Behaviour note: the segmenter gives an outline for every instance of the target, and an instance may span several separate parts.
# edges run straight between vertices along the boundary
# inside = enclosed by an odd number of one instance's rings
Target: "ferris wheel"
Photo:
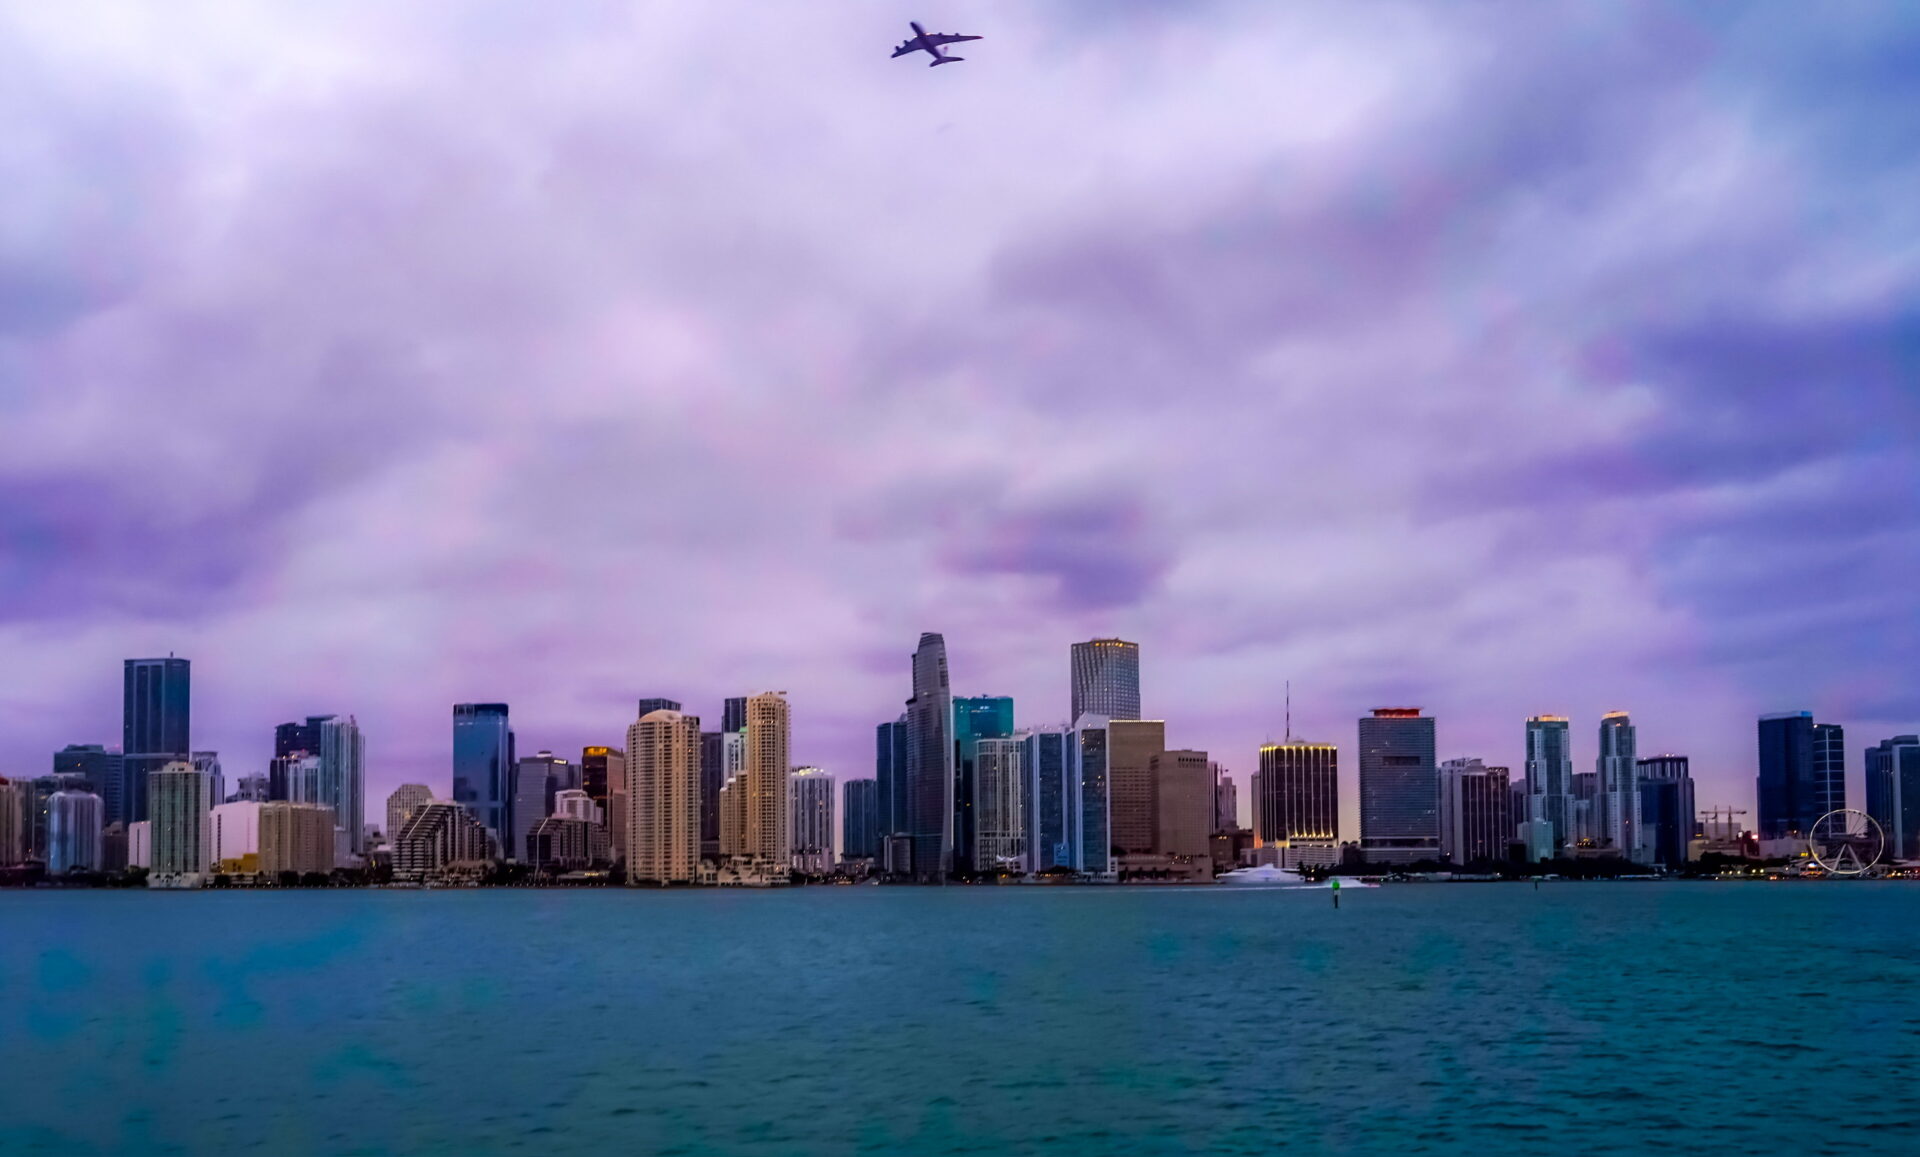
[[[1825,814],[1814,823],[1809,836],[1809,851],[1815,862],[1833,876],[1854,877],[1865,875],[1880,862],[1885,850],[1885,836],[1882,828],[1872,817],[1857,809],[1840,809]]]

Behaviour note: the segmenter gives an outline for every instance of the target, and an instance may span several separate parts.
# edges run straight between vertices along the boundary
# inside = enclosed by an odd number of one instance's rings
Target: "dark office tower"
[[[288,722],[275,726],[275,758],[283,758],[297,754],[318,754],[320,744],[319,726],[328,716],[308,717],[305,723]],[[282,795],[274,799],[284,799]]]
[[[906,721],[907,735],[906,786],[909,834],[912,838],[913,876],[921,882],[944,882],[953,867],[955,776],[953,730],[953,707],[944,639],[939,633],[924,633],[912,658],[912,697],[907,702]]]
[[[1078,792],[1073,773],[1073,733],[1067,730],[1039,729],[1022,733],[1022,773],[1024,784],[1024,809],[1027,823],[1026,868],[1031,874],[1054,869],[1079,870],[1075,851],[1079,826],[1076,804]]]
[[[1112,720],[1135,720],[1141,718],[1141,701],[1139,679],[1139,649],[1137,644],[1113,638],[1076,643],[1071,646],[1071,719],[1078,720],[1084,712],[1103,715]]]
[[[510,825],[511,772],[514,761],[513,739],[508,720],[508,705],[501,703],[467,703],[453,706],[453,760],[452,777],[454,802],[463,805],[486,830],[496,846],[496,855],[508,856],[513,834]]]
[[[1694,784],[1690,774],[1688,757],[1681,755],[1659,755],[1638,760],[1638,787],[1641,803],[1642,845],[1648,861],[1674,867],[1686,862],[1695,827],[1696,813]]]
[[[1011,697],[962,697],[954,699],[954,730],[956,749],[955,850],[955,871],[972,872],[977,861],[975,812],[977,801],[976,772],[977,746],[980,739],[1008,738],[1013,732],[1014,705]]]
[[[681,703],[670,699],[656,697],[638,699],[636,719],[641,719],[655,710],[682,711]]]
[[[100,745],[70,745],[53,754],[51,771],[56,774],[77,775],[89,786],[85,788],[102,796],[105,814],[112,817],[121,806],[121,794],[124,783],[123,758],[119,752],[113,752]]]
[[[1529,839],[1530,856],[1545,858],[1576,842],[1573,811],[1574,786],[1570,748],[1569,720],[1560,716],[1536,716],[1527,720],[1525,777],[1529,796],[1527,815],[1516,818],[1517,822],[1545,823],[1548,827],[1545,841]]]
[[[907,716],[903,714],[896,720],[876,726],[876,754],[875,773],[878,815],[883,848],[886,837],[906,833],[909,827],[906,782],[907,746]]]
[[[1443,762],[1440,771],[1440,825],[1442,854],[1456,866],[1487,860],[1505,860],[1514,828],[1509,768],[1487,766],[1478,758],[1461,758]]]
[[[1074,850],[1077,869],[1084,875],[1110,878],[1115,871],[1113,824],[1113,783],[1111,761],[1114,723],[1101,714],[1089,713],[1076,719],[1071,733],[1072,785],[1076,794],[1073,802],[1078,826]]]
[[[1280,744],[1267,744],[1259,750],[1259,768],[1252,804],[1255,839],[1260,847],[1290,847],[1296,844],[1337,846],[1339,820],[1337,754],[1335,745],[1291,741]]]
[[[123,757],[122,783],[118,791],[119,812],[109,812],[105,822],[136,822],[148,819],[147,785],[149,776],[171,762],[190,762],[190,661],[170,656],[163,658],[125,660],[124,667]]]
[[[726,733],[718,731],[701,732],[699,773],[700,793],[700,855],[705,858],[715,858],[720,854],[720,821],[719,794],[725,782],[726,770]]]
[[[878,834],[877,783],[872,779],[848,780],[843,786],[843,815],[842,856],[847,859],[877,859],[879,852]]]
[[[1866,812],[1879,823],[1886,837],[1886,858],[1907,860],[1920,859],[1920,735],[1901,735],[1865,750]]]
[[[1840,726],[1815,724],[1810,711],[1763,716],[1758,722],[1758,833],[1761,839],[1775,839],[1806,835],[1820,816],[1844,805],[1844,735]]]
[[[1368,861],[1399,864],[1439,857],[1438,784],[1434,719],[1422,716],[1418,708],[1380,708],[1358,722],[1361,847]]]
[[[746,728],[746,710],[747,696],[727,698],[723,701],[722,732],[733,733],[743,732]]]

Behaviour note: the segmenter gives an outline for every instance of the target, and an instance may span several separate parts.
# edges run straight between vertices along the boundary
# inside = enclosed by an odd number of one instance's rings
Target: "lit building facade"
[[[1026,780],[1023,759],[1026,740],[1009,736],[977,739],[973,754],[974,821],[976,834],[974,869],[980,872],[991,872],[1004,868],[1023,869],[1027,861]]]
[[[790,739],[790,709],[783,693],[769,692],[747,697],[744,739],[745,765],[739,778],[744,789],[741,844],[743,854],[770,869],[783,869],[790,859],[788,791]]]
[[[954,698],[955,774],[956,789],[954,831],[956,872],[969,872],[975,869],[977,829],[975,817],[978,800],[975,780],[977,744],[983,739],[1006,738],[1014,733],[1014,702],[1010,696],[983,696]]]
[[[1330,849],[1337,846],[1339,834],[1338,761],[1336,745],[1296,741],[1264,744],[1259,753],[1259,769],[1252,779],[1252,805],[1255,845],[1261,847]],[[1296,866],[1290,861],[1280,866]]]
[[[104,802],[99,795],[88,791],[59,791],[50,796],[48,802],[48,848],[46,866],[48,874],[58,876],[73,871],[96,871],[103,866],[102,841]]]

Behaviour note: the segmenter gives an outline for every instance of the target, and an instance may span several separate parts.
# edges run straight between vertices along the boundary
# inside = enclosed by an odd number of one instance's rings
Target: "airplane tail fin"
[[[962,61],[964,58],[949,55],[942,56],[932,62],[930,67],[936,67],[940,65]]]

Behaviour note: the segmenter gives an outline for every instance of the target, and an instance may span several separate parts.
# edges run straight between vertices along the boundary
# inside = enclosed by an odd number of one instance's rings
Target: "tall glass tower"
[[[453,707],[453,801],[464,806],[487,831],[497,847],[496,854],[510,855],[513,833],[509,825],[511,770],[515,761],[513,735],[508,722],[508,705],[501,703],[465,703]]]
[[[171,762],[190,762],[190,664],[187,659],[172,657],[126,660],[124,664],[123,759],[120,785],[103,785],[108,823],[130,823],[148,820],[148,778]]]
[[[1599,730],[1599,751],[1596,768],[1598,774],[1599,828],[1602,840],[1621,856],[1634,861],[1644,861],[1646,857],[1641,830],[1636,731],[1627,712],[1610,712],[1603,717]]]
[[[1759,720],[1757,794],[1759,835],[1764,840],[1806,835],[1819,817],[1828,811],[1845,807],[1844,766],[1844,731],[1839,725],[1814,723],[1811,711],[1766,715]]]
[[[1116,638],[1105,638],[1076,643],[1071,646],[1071,719],[1077,720],[1085,713],[1099,714],[1113,720],[1136,720],[1142,718],[1139,676],[1139,649],[1137,644]]]
[[[906,703],[907,736],[906,789],[913,876],[922,882],[944,882],[953,866],[955,778],[955,750],[953,740],[953,707],[945,645],[941,633],[924,633],[912,658],[912,697]]]
[[[1530,848],[1530,855],[1556,854],[1573,842],[1572,819],[1573,779],[1568,718],[1559,716],[1536,716],[1527,720],[1525,773],[1528,798],[1527,821],[1549,824],[1551,848]]]
[[[977,779],[978,745],[981,740],[1011,737],[1014,730],[1014,705],[1011,696],[963,697],[954,699],[954,730],[956,749],[955,845],[954,854],[956,871],[970,872],[981,862],[977,855],[977,815],[980,794]]]

